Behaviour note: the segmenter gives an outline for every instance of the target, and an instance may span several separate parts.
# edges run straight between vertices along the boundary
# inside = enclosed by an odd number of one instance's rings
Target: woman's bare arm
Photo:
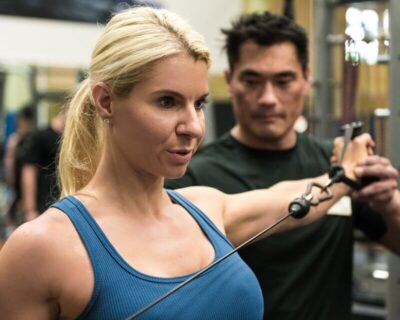
[[[269,226],[288,213],[288,207],[290,202],[305,193],[308,184],[312,181],[324,185],[330,177],[326,174],[319,177],[294,181],[287,181],[281,182],[267,189],[262,189],[236,194],[228,195],[212,188],[202,187],[192,187],[181,189],[182,193],[207,213],[234,244],[238,245]],[[342,197],[350,192],[350,188],[342,183],[332,185],[333,198],[315,207],[311,207],[309,214],[301,220],[290,218],[286,220],[268,234],[298,227],[312,222],[324,215],[328,209]],[[372,141],[368,135],[363,135],[356,138],[349,146],[343,164],[347,176],[354,179],[355,175],[353,171],[358,161],[368,155],[368,148]],[[340,139],[335,142],[336,146],[335,153],[340,154],[343,143]],[[319,197],[319,190],[313,190],[314,197]]]
[[[0,252],[0,306],[1,314],[9,320],[18,320],[29,319],[36,320],[57,319],[58,315],[58,309],[53,290],[55,283],[52,278],[53,273],[49,268],[53,265],[51,262],[52,241],[47,231],[43,228],[36,221],[20,226],[10,237]]]

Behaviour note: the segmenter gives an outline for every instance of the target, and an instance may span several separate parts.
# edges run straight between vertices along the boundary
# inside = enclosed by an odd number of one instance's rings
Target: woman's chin
[[[169,173],[164,176],[165,178],[166,179],[170,179],[168,180],[174,179],[178,179],[182,177],[185,173],[186,172],[186,168],[183,170],[172,172]]]

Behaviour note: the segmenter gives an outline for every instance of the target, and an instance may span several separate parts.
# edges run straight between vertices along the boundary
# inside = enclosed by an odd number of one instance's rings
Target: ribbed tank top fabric
[[[77,320],[102,320],[125,319],[155,300],[191,276],[192,274],[170,278],[164,278],[147,275],[134,269],[118,253],[94,219],[77,197],[68,196],[51,205],[66,214],[74,225],[89,256],[94,274],[94,288],[89,302]],[[263,302],[261,290],[257,280],[253,273],[241,259],[237,253],[231,256],[141,315],[136,319],[145,320],[176,320],[180,319],[191,320],[257,320],[263,318]],[[166,190],[172,201],[182,206],[193,218],[199,225],[213,246],[215,253],[213,262],[232,250],[232,245],[205,214],[193,204],[183,197],[176,191]]]

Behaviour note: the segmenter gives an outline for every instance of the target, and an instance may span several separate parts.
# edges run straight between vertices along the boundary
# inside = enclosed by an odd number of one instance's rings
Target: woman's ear
[[[92,92],[93,102],[100,117],[104,119],[110,119],[112,116],[113,111],[112,108],[112,93],[110,88],[106,83],[102,82],[98,82],[93,85],[91,91],[92,89]]]

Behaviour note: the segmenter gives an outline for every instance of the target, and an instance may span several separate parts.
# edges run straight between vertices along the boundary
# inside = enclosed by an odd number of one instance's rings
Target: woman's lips
[[[178,164],[186,164],[191,160],[193,153],[193,151],[169,151],[172,161]]]

